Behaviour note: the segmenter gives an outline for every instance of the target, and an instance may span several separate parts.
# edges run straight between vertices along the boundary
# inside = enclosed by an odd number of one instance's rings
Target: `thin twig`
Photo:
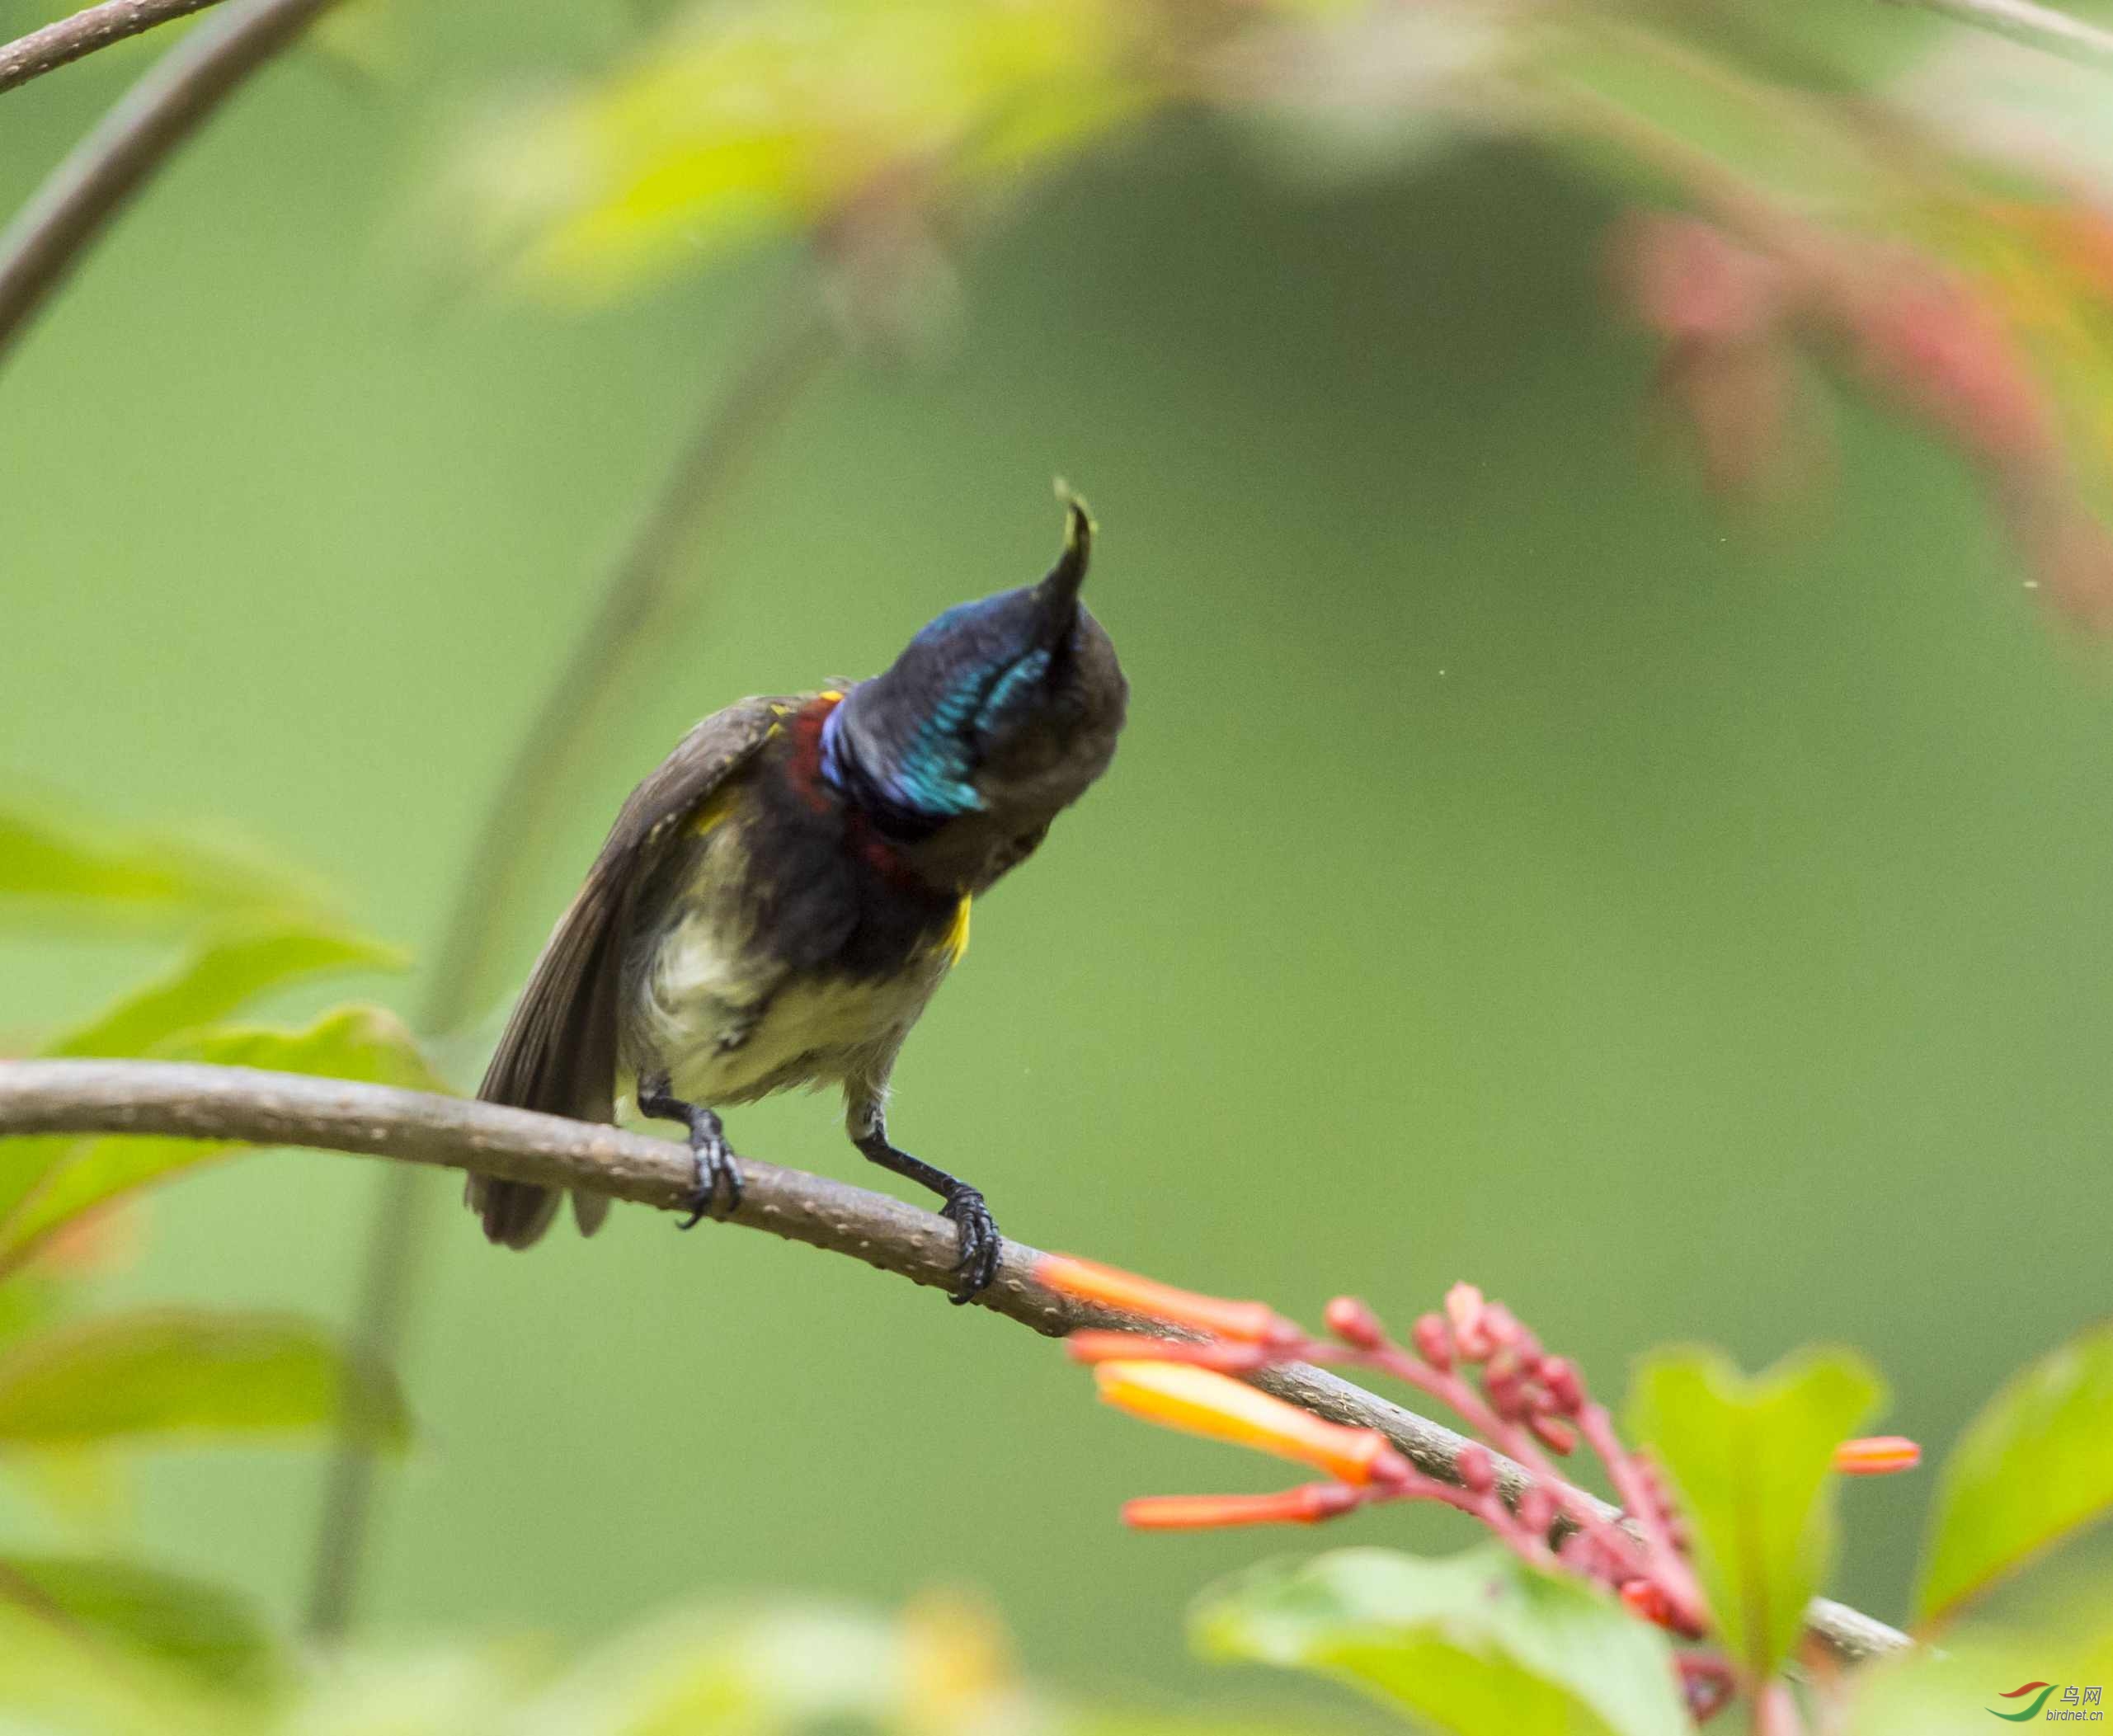
[[[310,1147],[482,1173],[548,1188],[578,1189],[666,1210],[681,1209],[694,1183],[694,1161],[685,1146],[617,1129],[463,1099],[317,1078],[192,1064],[93,1060],[0,1061],[0,1136],[35,1134],[148,1134]],[[843,1182],[746,1159],[743,1202],[724,1220],[858,1258],[922,1285],[948,1288],[955,1280],[957,1227],[936,1215]],[[1380,1429],[1422,1471],[1457,1484],[1456,1458],[1466,1441],[1451,1430],[1308,1364],[1268,1367],[1250,1377],[1256,1385],[1329,1420]],[[1083,1327],[1151,1328],[1131,1316],[1045,1291],[1033,1277],[1038,1251],[1008,1240],[995,1281],[978,1301],[984,1308],[1054,1336]],[[1908,1648],[1908,1636],[1842,1605],[1816,1599],[1805,1613],[1809,1635],[1838,1659],[1852,1663]],[[1522,1487],[1522,1467],[1493,1453],[1502,1489]]]
[[[0,360],[3,359],[26,323],[75,266],[83,252],[129,198],[248,74],[289,44],[336,0],[233,0],[156,63],[61,162],[0,236]]]
[[[2067,59],[2102,68],[2113,67],[2113,32],[2035,0],[1895,0],[1895,3],[1913,4]]]
[[[532,853],[520,841],[544,835],[546,810],[568,756],[638,643],[658,619],[684,567],[679,556],[701,520],[724,495],[749,456],[834,349],[833,333],[818,309],[802,302],[750,352],[732,383],[710,397],[705,412],[605,582],[598,604],[520,738],[482,820],[445,926],[418,1027],[427,1033],[450,1033],[474,1015],[517,875]],[[394,1366],[416,1310],[431,1212],[422,1176],[406,1168],[384,1178],[368,1230],[352,1338],[359,1353],[378,1367]],[[318,1525],[305,1627],[312,1637],[336,1639],[349,1625],[374,1497],[374,1434],[349,1417],[329,1471]]]
[[[104,0],[104,3],[92,6],[0,46],[0,93],[12,88],[106,46],[219,3],[220,0]]]

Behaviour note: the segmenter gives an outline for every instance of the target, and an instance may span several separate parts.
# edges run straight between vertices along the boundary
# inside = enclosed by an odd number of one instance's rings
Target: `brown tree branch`
[[[50,175],[0,237],[0,358],[125,203],[247,76],[292,40],[336,0],[231,0],[225,8],[194,31],[143,76]]]
[[[551,1188],[581,1189],[667,1211],[680,1208],[694,1181],[694,1163],[685,1146],[614,1128],[484,1103],[360,1084],[230,1067],[132,1061],[54,1060],[0,1062],[0,1134],[148,1134],[310,1147],[482,1173]],[[957,1249],[957,1228],[936,1215],[843,1182],[744,1159],[745,1198],[727,1220],[859,1259],[925,1286],[950,1287]],[[1449,1429],[1316,1367],[1293,1363],[1254,1375],[1254,1383],[1329,1420],[1379,1429],[1422,1470],[1451,1481],[1464,1439]],[[996,1280],[978,1301],[984,1308],[1054,1336],[1085,1326],[1139,1327],[1142,1322],[1043,1289],[1033,1276],[1038,1250],[1008,1240]],[[1838,1659],[1852,1663],[1907,1648],[1908,1636],[1840,1604],[1816,1599],[1806,1612],[1808,1635]],[[1520,1486],[1519,1467],[1499,1458],[1499,1478],[1508,1489]]]
[[[105,0],[0,46],[0,93],[12,88],[106,46],[216,4],[220,0]]]

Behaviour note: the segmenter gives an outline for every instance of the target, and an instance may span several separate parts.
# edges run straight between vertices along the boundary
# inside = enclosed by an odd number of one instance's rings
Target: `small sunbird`
[[[892,1144],[884,1112],[891,1070],[911,1028],[967,943],[972,901],[1037,849],[1056,815],[1079,798],[1109,765],[1126,713],[1128,688],[1108,634],[1079,601],[1094,527],[1083,502],[1066,494],[1065,541],[1057,562],[1041,581],[949,609],[924,628],[885,672],[845,689],[744,699],[701,722],[633,793],[540,956],[479,1088],[484,1101],[612,1122],[626,1097],[641,1116],[684,1123],[697,1167],[684,1227],[741,1202],[742,1174],[717,1111],[799,1085],[841,1084],[850,1140],[867,1159],[939,1194],[959,1235],[953,1301],[968,1301],[992,1281],[1002,1244],[981,1191]],[[473,1175],[465,1195],[492,1243],[526,1249],[549,1227],[558,1203],[552,1189]],[[574,1192],[572,1211],[582,1234],[593,1234],[607,1214],[606,1197]]]

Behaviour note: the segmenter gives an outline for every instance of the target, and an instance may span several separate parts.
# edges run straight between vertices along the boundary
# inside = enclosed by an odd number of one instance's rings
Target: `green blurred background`
[[[872,671],[940,606],[1038,572],[1054,545],[1053,473],[1091,497],[1104,533],[1091,593],[1133,680],[1133,719],[1112,775],[977,915],[974,950],[906,1052],[894,1122],[910,1147],[976,1180],[1019,1235],[1313,1315],[1339,1288],[1404,1318],[1462,1276],[1503,1296],[1614,1392],[1632,1353],[1668,1338],[1715,1340],[1753,1366],[1814,1338],[1862,1347],[1894,1383],[1888,1423],[1939,1447],[2009,1369],[2102,1310],[2113,1194],[2109,678],[2033,606],[1951,456],[1846,402],[1838,491],[1768,520],[1723,512],[1651,451],[1648,350],[1609,312],[1598,261],[1612,201],[1540,158],[1489,148],[1332,191],[1288,180],[1222,129],[1163,125],[1038,189],[970,259],[954,341],[926,362],[839,365],[775,435],[694,553],[705,585],[632,671],[533,853],[507,954],[518,975],[628,786],[694,717],[738,695]],[[0,771],[135,818],[219,816],[327,874],[366,926],[416,945],[434,934],[487,791],[669,454],[784,282],[787,257],[761,258],[610,313],[574,318],[454,293],[412,216],[449,123],[493,80],[586,64],[621,40],[624,8],[465,0],[396,23],[402,72],[379,81],[308,54],[261,79],[127,219],[0,378]],[[626,1211],[597,1242],[494,1253],[435,1182],[433,1287],[405,1373],[426,1444],[387,1487],[367,1607],[379,1635],[529,1628],[586,1638],[672,1600],[779,1588],[895,1601],[937,1581],[988,1592],[1038,1675],[1094,1695],[1290,1693],[1187,1663],[1179,1624],[1193,1589],[1282,1540],[1126,1536],[1113,1516],[1127,1494],[1272,1484],[1268,1466],[1104,1414],[1056,1348],[838,1258]],[[377,1169],[323,1155],[266,1155],[158,1196],[143,1256],[111,1296],[245,1301],[346,1317]],[[290,1616],[303,1591],[320,1476],[313,1460],[224,1453],[156,1461],[141,1487],[146,1554],[247,1587]],[[144,61],[116,50],[0,103],[0,195],[13,204]],[[0,944],[0,1027],[44,1023],[90,1008],[146,955],[20,934]],[[1897,1616],[1927,1487],[1852,1486],[1842,1596]],[[866,1181],[831,1103],[796,1098],[739,1115],[744,1150]],[[1449,1514],[1363,1522],[1363,1540],[1457,1541]]]

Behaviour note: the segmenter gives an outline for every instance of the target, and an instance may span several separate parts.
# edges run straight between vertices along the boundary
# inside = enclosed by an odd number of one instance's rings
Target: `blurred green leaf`
[[[1885,1662],[1858,1668],[1844,1683],[1847,1716],[1835,1727],[1838,1736],[1987,1736],[2004,1728],[1990,1716],[2015,1712],[2030,1701],[2002,1697],[2021,1684],[2036,1681],[2104,1687],[2113,1675],[2113,1630],[2103,1626],[2113,1590],[2102,1579],[2082,1585],[2064,1619],[2049,1620],[2016,1632],[1967,1630],[1947,1637],[1944,1647],[1918,1647]],[[2050,1701],[2042,1719],[2026,1722],[2043,1728],[2059,1703]]]
[[[1638,1371],[1631,1400],[1629,1430],[1668,1474],[1693,1532],[1697,1564],[1725,1647],[1757,1680],[1769,1677],[1798,1636],[1805,1606],[1823,1583],[1834,1551],[1832,1453],[1880,1404],[1883,1386],[1861,1358],[1846,1352],[1809,1352],[1781,1362],[1761,1376],[1748,1378],[1717,1352],[1686,1349],[1656,1354]]]
[[[51,1555],[0,1555],[0,1597],[62,1628],[82,1630],[222,1686],[261,1688],[275,1674],[275,1644],[253,1611],[242,1600],[219,1588],[121,1561]]]
[[[38,1053],[56,1056],[140,1056],[156,1052],[157,1047],[226,1018],[261,993],[306,978],[346,970],[401,970],[408,962],[402,951],[300,916],[246,924],[204,943],[164,976],[123,995],[101,1013],[41,1046]],[[13,1141],[0,1169],[0,1226],[8,1226],[31,1196],[92,1142],[57,1136]],[[11,1244],[0,1227],[0,1249]]]
[[[64,1523],[96,1535],[107,1531],[126,1509],[125,1492],[110,1455],[99,1448],[73,1447],[49,1451],[18,1451],[7,1456],[3,1467],[11,1480]],[[54,1319],[69,1290],[46,1271],[17,1272],[0,1286],[0,1353],[16,1339],[26,1338]]]
[[[197,1061],[351,1080],[448,1095],[451,1088],[431,1067],[413,1034],[392,1010],[365,1004],[353,1004],[327,1011],[304,1029],[292,1031],[263,1028],[222,1027],[181,1036],[156,1046],[152,1053],[156,1059]]]
[[[520,1736],[570,1736],[583,1730],[647,1736],[696,1729],[793,1730],[814,1724],[827,1728],[883,1728],[902,1701],[906,1674],[899,1638],[892,1625],[863,1611],[821,1604],[750,1610],[713,1609],[679,1611],[633,1630],[599,1649],[534,1701],[517,1722]]]
[[[136,1190],[232,1152],[256,1149],[233,1142],[111,1136],[82,1140],[44,1139],[10,1142],[0,1197],[13,1201],[0,1218],[0,1276],[10,1271],[45,1238],[68,1223]],[[153,1047],[153,1059],[201,1061],[362,1081],[445,1094],[450,1089],[429,1066],[410,1031],[387,1009],[355,1004],[327,1013],[304,1031],[222,1027],[180,1035]]]
[[[460,182],[473,240],[520,278],[579,299],[600,299],[757,234],[816,223],[889,187],[939,191],[951,177],[1016,169],[1094,138],[1148,101],[1133,52],[1139,15],[1115,0],[771,0],[691,8],[641,57],[598,85],[518,114],[488,133],[466,158]]]
[[[1828,96],[1857,96],[1919,59],[1934,45],[1960,32],[1933,8],[1917,6],[1784,6],[1780,0],[1717,0],[1699,6],[1685,0],[1627,0],[1626,10],[1683,42],[1691,50],[1772,83]]]
[[[523,1736],[524,1727],[512,1715],[547,1667],[548,1644],[502,1643],[459,1647],[431,1646],[411,1653],[336,1654],[317,1660],[299,1700],[271,1726],[272,1736]],[[603,1736],[595,1727],[583,1727],[567,1736]]]
[[[261,994],[304,978],[350,971],[400,971],[408,967],[409,956],[398,948],[304,919],[293,919],[219,935],[201,944],[164,976],[126,994],[93,1018],[44,1045],[39,1052],[53,1056],[141,1056],[172,1036],[224,1020]]]
[[[27,901],[40,914],[57,905],[83,918],[191,921],[264,910],[313,910],[326,902],[317,887],[236,846],[204,841],[175,830],[115,826],[90,816],[13,801],[0,807],[0,917],[6,917],[14,901]]]
[[[1400,1710],[1462,1736],[1681,1736],[1691,1728],[1676,1688],[1669,1649],[1661,1631],[1629,1615],[1606,1595],[1575,1580],[1536,1573],[1499,1544],[1435,1561],[1374,1549],[1338,1551],[1301,1564],[1267,1566],[1207,1593],[1193,1621],[1196,1642],[1207,1654],[1320,1671],[1353,1682]]]
[[[252,1705],[211,1689],[192,1673],[162,1665],[144,1654],[113,1646],[95,1632],[59,1626],[0,1597],[0,1729],[8,1736],[238,1736],[238,1733],[261,1729]]]
[[[47,1511],[78,1531],[99,1536],[108,1535],[129,1509],[127,1492],[113,1453],[102,1448],[71,1447],[44,1451],[18,1449],[7,1455],[3,1466],[11,1480],[32,1494]]]
[[[348,1428],[376,1446],[401,1450],[411,1438],[408,1418],[393,1376],[361,1366],[314,1325],[282,1315],[156,1309],[108,1315],[49,1329],[0,1353],[0,1451],[201,1437],[280,1436]]]
[[[1220,1715],[1186,1717],[1148,1713],[1093,1712],[1066,1718],[1059,1727],[1065,1736],[1320,1736],[1324,1730],[1343,1734],[1347,1728],[1341,1724],[1292,1723],[1283,1720],[1238,1720]]]
[[[2028,1366],[1994,1395],[1969,1425],[1946,1460],[1932,1512],[1915,1607],[1919,1622],[1938,1622],[1955,1613],[1961,1604],[2059,1539],[2106,1514],[2113,1500],[2113,1323],[2085,1331]]]
[[[45,1324],[57,1312],[64,1293],[64,1287],[47,1273],[18,1275],[0,1287],[0,1349],[11,1341]],[[0,1164],[9,1149],[0,1146]]]
[[[1833,106],[1810,101],[1717,53],[1698,52],[1676,35],[1611,7],[1565,10],[1539,37],[1536,73],[1563,101],[1584,101],[1574,115],[1583,124],[1572,143],[1626,182],[1640,174],[1655,185],[1664,167],[1658,152],[1637,147],[1656,134],[1679,151],[1774,192],[1833,205],[1873,202],[1889,190],[1883,164]]]

